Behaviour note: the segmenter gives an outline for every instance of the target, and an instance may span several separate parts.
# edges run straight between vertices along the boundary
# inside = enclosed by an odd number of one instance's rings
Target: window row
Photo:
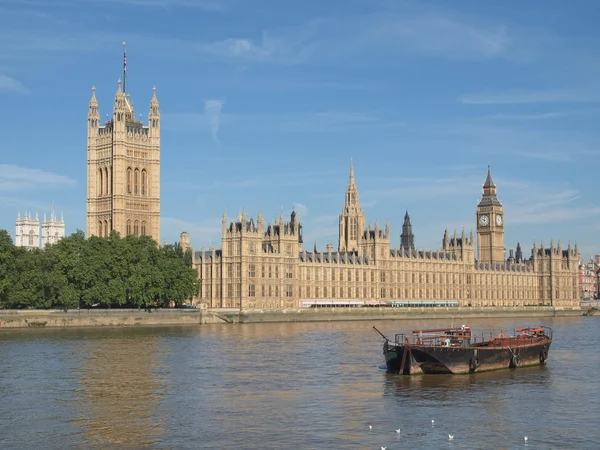
[[[98,237],[108,237],[112,228],[112,226],[111,221],[107,220],[99,220],[98,223],[98,229],[97,233]]]
[[[261,291],[262,297],[279,297],[279,285],[274,286],[270,286],[261,285]],[[256,297],[256,288],[255,284],[248,284],[248,297]],[[293,285],[287,284],[285,287],[285,297],[289,298],[293,297]]]
[[[128,166],[126,173],[126,193],[135,195],[148,196],[148,174],[146,169],[132,168]]]
[[[132,227],[132,222],[131,220],[127,220],[126,225],[126,236],[128,236],[132,235],[137,237],[138,236],[146,235],[146,221],[141,221],[141,223],[137,220],[133,221],[133,230]]]
[[[103,167],[98,169],[97,184],[97,188],[98,196],[102,197],[103,196],[112,195],[112,166],[109,167]]]

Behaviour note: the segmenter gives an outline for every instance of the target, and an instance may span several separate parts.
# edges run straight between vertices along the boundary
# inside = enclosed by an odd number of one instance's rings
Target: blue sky
[[[304,225],[305,246],[337,244],[338,220],[347,184],[350,158],[354,161],[357,186],[368,223],[390,221],[392,245],[397,248],[405,209],[410,212],[418,248],[439,249],[443,232],[475,229],[475,209],[489,162],[505,209],[506,247],[513,248],[519,240],[528,256],[532,242],[577,241],[584,258],[599,252],[600,212],[596,174],[600,161],[600,28],[600,3],[593,1],[562,2],[550,0],[521,2],[360,0],[287,2],[267,0],[0,0],[0,225],[13,233],[17,211],[49,212],[54,200],[58,214],[64,212],[68,234],[86,227],[86,116],[92,85],[96,85],[101,117],[110,114],[122,67],[122,41],[127,41],[128,70],[127,85],[138,113],[146,119],[154,85],[162,110],[161,241],[176,242],[181,231],[189,231],[195,247],[220,245],[220,217],[225,207],[231,220],[243,209],[253,217],[259,208],[269,222],[282,211],[287,217],[295,207]]]

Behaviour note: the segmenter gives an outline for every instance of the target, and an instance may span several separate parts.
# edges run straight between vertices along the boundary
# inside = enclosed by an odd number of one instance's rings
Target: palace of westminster
[[[520,246],[505,259],[504,230],[506,223],[489,167],[481,198],[476,209],[476,236],[444,232],[438,252],[416,249],[408,212],[402,228],[400,249],[390,248],[390,224],[367,226],[351,164],[349,179],[339,220],[339,237],[337,251],[330,243],[324,252],[303,248],[302,227],[294,211],[287,222],[282,216],[272,224],[266,224],[260,212],[255,220],[244,213],[231,222],[222,214],[222,247],[193,252],[193,264],[202,283],[197,303],[208,308],[275,309],[298,308],[302,301],[323,300],[340,301],[351,299],[373,304],[389,300],[456,300],[463,306],[508,306],[551,305],[558,308],[579,308],[578,275],[579,254],[577,247],[550,244],[548,248],[534,244],[529,257],[524,257]],[[160,238],[160,112],[155,88],[151,99],[147,126],[136,120],[130,96],[125,93],[125,78],[118,85],[111,119],[102,126],[94,87],[88,109],[87,174],[87,236],[107,237],[113,228],[123,235],[148,235],[158,242]],[[190,236],[183,231],[180,242],[184,248],[190,248]]]

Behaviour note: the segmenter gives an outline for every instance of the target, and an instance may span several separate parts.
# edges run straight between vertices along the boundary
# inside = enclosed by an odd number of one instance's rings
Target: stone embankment
[[[578,316],[582,315],[582,309],[558,309],[551,307],[492,307],[476,308],[463,307],[459,308],[328,308],[306,309],[267,310],[212,309],[161,309],[149,311],[133,309],[51,310],[0,310],[0,328],[80,327],[115,326],[186,325],[256,323],[341,321],[375,320],[428,319],[478,318],[495,317],[501,318]]]

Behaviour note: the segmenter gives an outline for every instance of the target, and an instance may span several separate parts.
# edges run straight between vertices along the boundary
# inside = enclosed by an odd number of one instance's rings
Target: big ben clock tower
[[[503,208],[496,195],[496,186],[493,181],[491,175],[490,167],[488,164],[488,170],[487,177],[483,186],[483,192],[482,197],[477,206],[476,218],[477,220],[477,258],[479,262],[496,263],[504,263],[504,217]]]

